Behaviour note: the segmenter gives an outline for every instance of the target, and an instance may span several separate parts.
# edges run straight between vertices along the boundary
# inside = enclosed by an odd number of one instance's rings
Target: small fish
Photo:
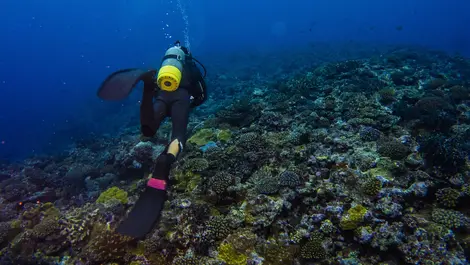
[[[403,26],[402,25],[398,25],[397,27],[396,25],[396,30],[399,31],[403,30]]]

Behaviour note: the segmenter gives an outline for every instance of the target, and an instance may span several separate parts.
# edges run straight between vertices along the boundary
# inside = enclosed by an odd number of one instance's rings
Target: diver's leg
[[[167,105],[162,97],[158,97],[153,103],[153,98],[150,98],[150,100],[144,96],[142,102],[140,114],[141,126],[141,132],[143,136],[148,137],[153,137],[158,129],[161,123],[167,115]]]
[[[172,140],[168,148],[168,153],[172,154],[176,157],[181,150],[185,144],[186,140],[187,127],[188,123],[190,108],[190,96],[186,90],[182,90],[177,92],[179,96],[171,103],[170,110],[172,122]]]
[[[140,114],[141,132],[144,136],[149,137],[154,136],[155,132],[152,135],[152,131],[156,130],[154,130],[149,129],[154,127],[153,124],[155,123],[153,107],[153,100],[155,93],[154,89],[153,88],[150,84],[144,84],[144,88],[140,107]]]

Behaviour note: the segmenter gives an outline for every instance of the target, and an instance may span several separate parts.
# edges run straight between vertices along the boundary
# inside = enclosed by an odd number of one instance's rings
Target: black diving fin
[[[125,69],[117,71],[108,76],[104,81],[99,88],[97,93],[98,97],[104,100],[121,100],[127,97],[132,91],[139,81],[141,81],[145,75],[155,70],[146,70],[135,68],[130,69]]]
[[[167,183],[165,180],[153,178],[151,176],[144,191],[139,198],[125,220],[118,226],[116,230],[118,233],[138,239],[144,238],[152,229],[159,219],[164,206],[164,204],[168,197],[166,187],[167,189]]]

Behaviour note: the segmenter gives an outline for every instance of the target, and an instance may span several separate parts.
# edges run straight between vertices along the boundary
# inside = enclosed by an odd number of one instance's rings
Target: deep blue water
[[[209,67],[212,61],[232,53],[262,53],[288,47],[294,51],[316,42],[331,43],[347,42],[380,44],[420,45],[453,53],[457,52],[470,57],[470,2],[465,0],[442,1],[424,0],[406,1],[402,0],[386,1],[359,0],[249,1],[181,0],[189,27],[185,23],[177,1],[159,0],[103,0],[99,1],[73,0],[62,1],[54,0],[43,1],[35,0],[1,0],[0,5],[0,150],[0,159],[20,159],[26,156],[65,149],[75,139],[89,135],[105,133],[114,134],[127,125],[124,121],[129,117],[138,117],[138,92],[124,102],[112,103],[102,103],[96,96],[96,89],[107,75],[118,69],[134,67],[158,67],[163,51],[176,39],[184,40],[184,31],[189,30],[191,49],[194,55]],[[116,117],[122,117],[122,125]]]

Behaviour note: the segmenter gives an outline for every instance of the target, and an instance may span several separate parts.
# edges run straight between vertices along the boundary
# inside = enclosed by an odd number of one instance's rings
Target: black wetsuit
[[[144,91],[140,111],[141,131],[144,136],[151,137],[155,135],[162,121],[167,117],[171,117],[172,123],[172,132],[171,141],[177,139],[184,146],[186,139],[187,127],[190,109],[200,105],[205,101],[207,96],[206,85],[200,70],[189,55],[183,67],[182,79],[177,90],[170,92],[159,89],[153,78],[144,81]]]

